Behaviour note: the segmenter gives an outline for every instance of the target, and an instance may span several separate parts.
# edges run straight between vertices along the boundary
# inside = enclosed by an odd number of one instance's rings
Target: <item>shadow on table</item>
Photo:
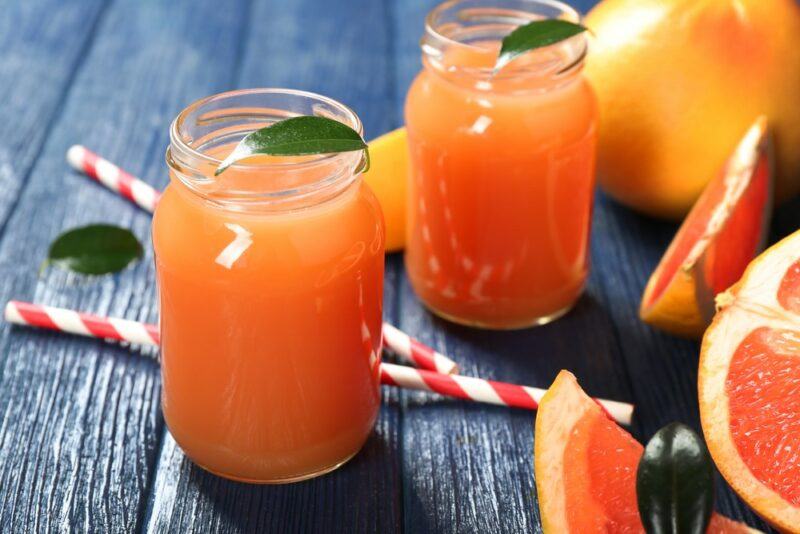
[[[780,206],[775,209],[772,221],[770,237],[770,244],[777,241],[800,229],[800,195],[797,198]]]
[[[394,438],[388,421],[379,421],[361,451],[345,465],[333,472],[311,480],[285,485],[255,485],[231,481],[206,472],[183,456],[182,477],[188,477],[185,490],[178,493],[178,498],[191,501],[176,503],[176,509],[193,511],[190,517],[172,517],[170,527],[175,531],[186,531],[203,524],[203,531],[248,532],[400,532],[401,487],[399,460],[396,456],[397,446],[390,445],[389,440]]]
[[[619,365],[613,325],[609,314],[589,288],[568,314],[550,324],[521,330],[503,331],[480,330],[453,324],[437,318],[431,318],[436,330],[443,333],[446,341],[444,350],[461,363],[465,374],[480,373],[488,378],[510,381],[543,388],[547,388],[560,370],[566,369],[576,374],[584,387],[593,393],[625,399],[631,397],[624,383],[623,366]]]

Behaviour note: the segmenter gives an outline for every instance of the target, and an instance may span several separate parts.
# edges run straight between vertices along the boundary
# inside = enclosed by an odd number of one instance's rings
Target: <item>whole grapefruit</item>
[[[684,216],[737,144],[741,132],[759,115],[766,115],[773,130],[775,146],[776,201],[786,200],[800,191],[800,9],[795,0],[603,0],[587,15],[585,23],[595,35],[586,68],[600,101],[600,124],[598,170],[600,183],[612,197],[646,214],[676,219]]]

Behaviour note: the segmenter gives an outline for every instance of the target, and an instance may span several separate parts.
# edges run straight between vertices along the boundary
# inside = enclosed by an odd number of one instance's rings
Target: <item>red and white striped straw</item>
[[[8,301],[5,310],[5,319],[12,323],[40,327],[74,334],[119,341],[157,346],[161,342],[157,325],[116,318],[109,318],[72,310],[17,301]],[[410,338],[407,334],[385,323],[384,330],[386,345],[403,359],[423,369],[438,371],[437,365],[443,368],[449,368],[451,373],[456,368],[455,363],[448,359],[426,357],[430,354],[435,354],[434,350]],[[415,347],[413,352],[407,350],[410,343]],[[386,337],[386,327],[393,331]]]
[[[124,319],[104,317],[57,307],[45,306],[19,301],[10,301],[6,304],[4,315],[6,321],[13,324],[26,325],[90,337],[156,346],[160,345],[160,337],[158,326]]]
[[[388,323],[383,323],[383,334],[385,344],[401,357],[413,363],[420,368],[434,371],[445,374],[452,374],[458,372],[458,366],[454,361],[430,347],[422,343]]]
[[[74,145],[67,150],[66,159],[73,168],[83,173],[136,204],[148,212],[153,213],[160,197],[161,193],[147,183],[114,165],[81,145]]]
[[[381,380],[383,384],[434,392],[447,396],[506,406],[535,410],[545,390],[536,388],[456,375],[451,375],[381,362]],[[158,345],[160,337],[156,326],[127,320],[106,318],[65,309],[10,300],[5,308],[5,320],[11,323],[38,327],[80,335],[152,345]],[[598,399],[596,400],[614,420],[626,425],[631,423],[633,406],[627,403]]]
[[[383,384],[434,392],[445,396],[471,400],[484,403],[536,410],[542,397],[547,393],[544,389],[458,375],[450,375],[398,365],[383,363],[381,367],[381,380]],[[630,425],[634,408],[631,404],[602,399],[594,399],[611,419],[625,425]]]

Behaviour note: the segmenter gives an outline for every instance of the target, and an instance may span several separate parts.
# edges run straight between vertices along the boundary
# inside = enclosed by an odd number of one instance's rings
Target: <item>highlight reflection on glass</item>
[[[253,234],[237,224],[231,223],[224,223],[225,227],[232,231],[235,235],[235,239],[223,249],[217,257],[215,262],[229,269],[253,243],[252,238]]]

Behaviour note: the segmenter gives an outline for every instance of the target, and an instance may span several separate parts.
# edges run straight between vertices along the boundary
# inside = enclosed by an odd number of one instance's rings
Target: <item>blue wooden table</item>
[[[51,240],[65,228],[105,221],[132,228],[143,241],[148,241],[151,216],[68,169],[63,157],[69,145],[81,142],[157,186],[167,185],[164,158],[170,120],[188,103],[208,94],[239,87],[291,87],[321,92],[356,108],[370,138],[401,125],[404,93],[419,67],[418,39],[430,0],[191,0],[0,0],[0,300],[20,299],[148,321],[157,319],[152,256],[116,276],[85,279],[54,269],[37,272]],[[429,394],[385,389],[381,417],[363,452],[339,471],[312,481],[275,488],[232,483],[203,472],[184,457],[167,432],[159,407],[160,379],[154,354],[96,341],[13,327],[0,325],[0,527],[1,531],[186,532],[539,532],[533,465],[533,413],[443,399]],[[590,393],[637,404],[633,435],[644,440],[665,423],[678,419],[698,427],[696,384],[697,345],[657,333],[637,320],[637,305],[644,284],[676,227],[637,216],[600,196],[595,210],[592,247],[593,268],[588,290],[573,312],[550,326],[510,333],[476,331],[443,323],[423,310],[410,289],[399,254],[388,258],[385,291],[386,319],[459,361],[465,373],[545,387],[562,367],[572,370]],[[763,525],[720,480],[717,502],[721,512],[763,529]],[[773,225],[773,238],[799,226],[798,203],[780,210]]]

